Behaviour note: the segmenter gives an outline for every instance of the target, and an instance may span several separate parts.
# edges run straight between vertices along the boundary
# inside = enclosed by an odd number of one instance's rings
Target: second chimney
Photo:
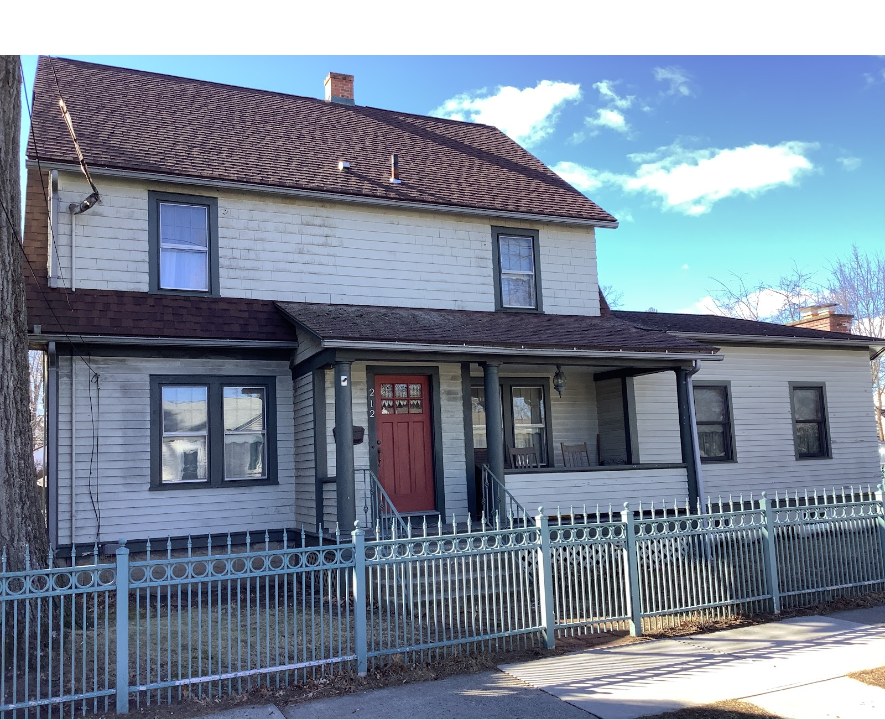
[[[787,325],[834,332],[852,333],[851,323],[854,315],[836,313],[834,308],[839,307],[835,304],[822,305],[800,308],[800,320],[788,323]]]
[[[354,105],[354,76],[345,74],[330,72],[325,79],[324,83],[325,87],[325,98],[326,102],[333,102],[348,105]]]

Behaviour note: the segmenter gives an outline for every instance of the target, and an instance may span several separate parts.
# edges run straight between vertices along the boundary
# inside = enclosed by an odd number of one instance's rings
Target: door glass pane
[[[409,398],[420,398],[422,395],[422,386],[419,382],[418,384],[409,384]]]
[[[393,398],[393,385],[389,383],[382,383],[381,386],[381,398]]]
[[[795,419],[797,421],[818,421],[822,420],[822,405],[821,388],[793,388]]]
[[[693,388],[694,393],[696,418],[697,422],[725,422],[727,418],[726,388],[724,387],[697,387]]]
[[[207,403],[207,386],[163,386],[162,394],[163,433],[206,433],[208,416]]]
[[[184,437],[180,436],[163,437],[162,450],[162,482],[172,482],[203,481],[207,480],[207,463],[206,454],[207,444],[205,436]]]
[[[514,307],[533,308],[536,306],[535,299],[535,281],[533,275],[502,275],[501,279],[502,293],[502,304],[507,307]]]

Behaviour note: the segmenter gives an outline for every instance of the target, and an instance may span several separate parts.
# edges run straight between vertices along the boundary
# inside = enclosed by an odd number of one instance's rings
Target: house
[[[880,351],[883,341],[849,334],[712,317],[610,311],[598,289],[594,230],[617,227],[618,221],[494,127],[359,106],[351,76],[330,73],[320,100],[61,59],[40,58],[35,84],[33,135],[28,149],[25,248],[34,272],[27,289],[31,344],[49,352],[47,469],[50,529],[54,547],[232,533],[371,526],[385,492],[397,512],[435,521],[493,511],[481,487],[503,487],[526,508],[696,497],[875,482],[878,475],[877,439],[869,415],[869,353]],[[58,103],[61,91],[90,173],[85,177]]]

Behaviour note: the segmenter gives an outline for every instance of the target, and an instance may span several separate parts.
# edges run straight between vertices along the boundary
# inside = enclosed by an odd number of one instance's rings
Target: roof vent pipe
[[[399,173],[398,154],[391,154],[391,174],[390,181],[391,183],[400,184],[401,180],[399,177]]]

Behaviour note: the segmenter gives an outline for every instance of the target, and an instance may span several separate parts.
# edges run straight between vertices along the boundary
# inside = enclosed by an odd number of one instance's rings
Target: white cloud
[[[682,267],[683,270],[687,270],[691,268],[690,267],[688,264],[683,264]]]
[[[750,320],[772,318],[782,311],[787,305],[787,300],[782,292],[767,287],[746,296],[746,302],[733,308],[735,316]],[[691,305],[675,311],[679,313],[698,314],[727,315],[717,305],[712,296],[708,295]],[[810,290],[799,290],[797,294],[792,297],[793,302],[800,304],[814,302],[815,295]]]
[[[633,103],[635,96],[620,96],[614,91],[614,87],[620,82],[618,81],[603,80],[593,85],[594,88],[598,90],[603,101],[612,106],[624,110],[629,109]]]
[[[863,77],[864,77],[867,87],[881,83],[885,81],[885,68],[882,68],[877,71],[872,73],[864,73]]]
[[[613,184],[630,193],[643,193],[656,196],[665,210],[673,210],[691,216],[707,213],[717,201],[737,195],[755,196],[782,185],[795,185],[798,180],[815,169],[807,155],[817,144],[792,141],[773,146],[757,144],[728,149],[711,148],[698,150],[687,150],[678,143],[651,153],[639,153],[627,156],[639,165],[632,175],[599,171],[572,163],[560,163],[551,168],[581,191],[588,192],[606,184]]]
[[[625,209],[613,213],[619,222],[635,222],[632,214],[629,209]]]
[[[690,76],[685,70],[678,66],[668,66],[666,67],[654,67],[653,73],[656,80],[660,82],[665,82],[669,84],[669,88],[661,94],[668,96],[686,97],[694,94],[689,86]]]
[[[859,168],[862,163],[862,159],[860,158],[849,156],[839,157],[838,156],[837,161],[842,164],[844,170],[851,172]]]
[[[598,109],[596,118],[586,118],[585,123],[591,126],[606,127],[619,132],[628,132],[630,128],[624,116],[620,111],[613,109]]]
[[[580,100],[581,92],[579,84],[542,80],[537,86],[521,89],[510,86],[498,87],[493,94],[484,89],[473,93],[465,93],[449,99],[429,113],[434,116],[486,124],[496,126],[519,143],[527,147],[535,145],[552,133],[560,111],[566,102]]]

